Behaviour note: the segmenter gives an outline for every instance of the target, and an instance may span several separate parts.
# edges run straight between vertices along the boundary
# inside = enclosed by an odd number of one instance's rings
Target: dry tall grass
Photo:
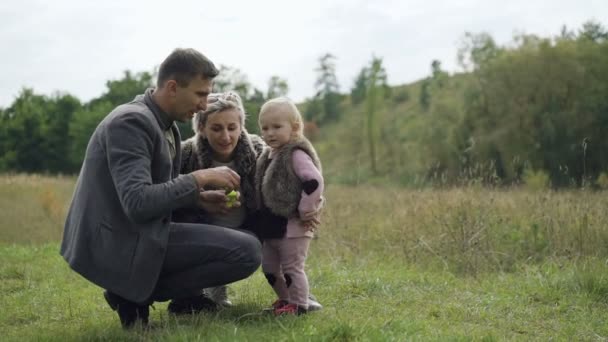
[[[379,258],[397,258],[407,262],[440,267],[453,272],[473,274],[484,271],[511,271],[522,263],[537,262],[549,259],[592,257],[608,258],[607,198],[604,193],[584,191],[562,191],[492,190],[475,187],[445,190],[428,189],[420,190],[388,189],[384,188],[329,186],[327,194],[328,202],[318,240],[319,252],[338,258],[374,257]]]
[[[24,175],[6,174],[0,176],[0,242],[7,243],[26,243],[31,244],[52,241],[58,241],[61,237],[63,229],[63,223],[73,190],[75,178],[62,176],[54,177],[35,175]]]
[[[608,199],[603,192],[579,191],[562,191],[496,190],[472,187],[445,190],[431,189],[415,190],[366,186],[354,187],[330,185],[327,190],[328,203],[323,215],[323,223],[313,247],[312,257],[317,256],[337,262],[359,258],[400,259],[404,262],[445,269],[451,272],[473,274],[486,271],[512,271],[522,264],[541,262],[548,259],[558,260],[591,257],[608,258],[608,210]],[[0,180],[0,207],[2,215],[0,226],[0,243],[37,243],[60,240],[66,211],[74,186],[75,178],[16,175],[1,175]]]

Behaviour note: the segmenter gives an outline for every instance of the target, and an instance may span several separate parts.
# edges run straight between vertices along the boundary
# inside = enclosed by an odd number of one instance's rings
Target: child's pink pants
[[[279,299],[285,300],[306,309],[308,308],[308,301],[309,289],[308,280],[304,268],[311,237],[296,237],[292,238],[272,239],[264,240],[262,252],[262,269],[268,281],[276,293]]]

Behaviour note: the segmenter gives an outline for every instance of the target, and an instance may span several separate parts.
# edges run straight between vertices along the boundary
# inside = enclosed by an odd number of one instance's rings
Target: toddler
[[[315,150],[309,141],[303,136],[303,123],[301,115],[293,102],[286,98],[275,98],[265,103],[260,110],[259,124],[262,137],[268,146],[257,159],[255,181],[259,213],[258,232],[263,241],[262,262],[262,270],[279,298],[273,303],[273,310],[276,315],[287,314],[302,314],[308,311],[309,284],[304,268],[310,242],[315,228],[319,221],[315,214],[322,204],[324,184],[321,172],[321,164]]]

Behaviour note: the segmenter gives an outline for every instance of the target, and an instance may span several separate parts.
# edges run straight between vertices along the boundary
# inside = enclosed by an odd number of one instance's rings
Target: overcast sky
[[[221,0],[211,1],[197,0],[150,1],[136,0],[4,0],[0,5],[0,108],[9,106],[22,87],[32,87],[36,93],[49,95],[56,91],[69,92],[85,102],[102,94],[107,80],[121,78],[124,70],[151,71],[176,47],[194,47],[217,63],[241,69],[255,87],[265,90],[269,78],[274,75],[287,79],[290,87],[289,96],[298,101],[312,95],[318,58],[327,51],[336,56],[337,75],[342,91],[349,90],[357,73],[374,56],[383,57],[391,85],[408,83],[429,75],[431,61],[438,58],[446,71],[458,71],[456,56],[459,43],[465,32],[489,32],[501,46],[510,42],[514,33],[530,33],[546,36],[556,36],[563,25],[577,30],[583,22],[593,19],[608,27],[608,0],[484,0],[437,1],[433,0]]]

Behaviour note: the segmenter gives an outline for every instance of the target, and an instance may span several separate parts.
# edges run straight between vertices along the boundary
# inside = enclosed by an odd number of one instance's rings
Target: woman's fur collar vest
[[[254,181],[255,165],[257,156],[263,151],[264,143],[262,139],[257,135],[249,134],[243,129],[238,142],[233,153],[234,159],[235,170],[241,178],[241,186],[240,190],[243,204],[250,210],[256,207]],[[199,134],[197,134],[184,142],[182,146],[182,150],[181,173],[188,173],[196,170],[210,168],[213,162],[213,151],[207,139]]]

